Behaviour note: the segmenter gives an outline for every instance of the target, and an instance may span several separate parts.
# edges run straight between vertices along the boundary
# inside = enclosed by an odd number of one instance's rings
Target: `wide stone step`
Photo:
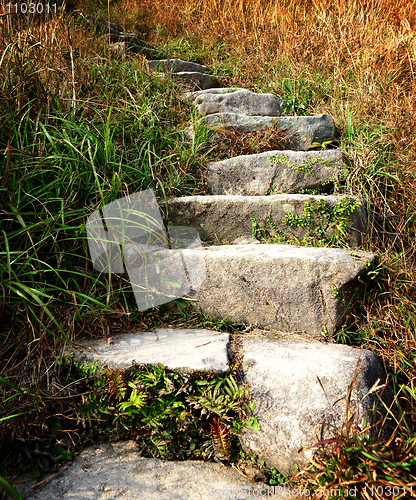
[[[336,224],[343,221],[351,226],[346,230],[345,241],[352,247],[359,247],[367,231],[367,222],[364,209],[358,200],[350,199],[339,196],[323,196],[296,194],[280,194],[269,196],[209,195],[205,196],[192,196],[176,198],[167,200],[167,220],[175,226],[185,226],[192,227],[198,230],[201,240],[210,243],[220,243],[231,242],[240,237],[253,234],[253,223],[264,229],[269,236],[277,235],[272,227],[291,237],[302,239],[307,233],[314,234],[318,231],[328,239],[338,231]],[[346,205],[351,207],[352,215],[347,215]],[[161,203],[161,209],[164,210],[165,204]],[[297,223],[297,227],[287,225]],[[358,206],[353,209],[354,204]]]
[[[217,131],[221,131],[233,129],[237,129],[242,132],[263,131],[275,125],[282,133],[282,137],[290,149],[297,150],[307,150],[314,144],[322,145],[335,139],[339,135],[332,118],[329,115],[323,114],[312,116],[283,116],[279,117],[269,116],[249,116],[244,114],[230,113],[215,113],[201,118],[197,123]]]
[[[194,89],[202,89],[202,90],[211,88],[220,87],[219,80],[214,76],[204,73],[188,71],[182,71],[180,72],[176,72],[171,75],[173,79],[181,82],[185,84]]]
[[[192,101],[194,101],[196,97],[203,95],[210,94],[225,94],[238,91],[241,90],[247,90],[239,87],[221,87],[219,88],[215,88],[196,91],[192,91],[185,93],[185,96]]]
[[[232,92],[224,93],[204,93],[199,95],[194,98],[194,104],[197,108],[199,113],[209,115],[217,113],[235,113],[253,116],[279,116],[283,114],[285,109],[288,105],[284,100],[272,94],[257,94],[248,90],[241,89]]]
[[[375,387],[381,388],[386,382],[386,376],[375,355],[370,351],[342,345],[308,342],[300,338],[290,338],[276,335],[255,333],[239,336],[240,352],[243,356],[242,369],[244,373],[244,381],[250,386],[250,400],[256,407],[254,412],[261,427],[260,431],[244,428],[240,440],[245,450],[251,454],[255,453],[269,468],[274,467],[284,475],[295,472],[295,465],[303,466],[306,461],[311,459],[316,449],[297,452],[304,447],[310,447],[320,440],[333,438],[333,431],[347,424],[346,404],[349,387],[353,384],[350,399],[350,418],[354,413],[353,429],[356,430],[372,424],[371,411],[380,393]],[[386,401],[391,402],[388,389],[383,395]],[[385,426],[383,434],[387,437],[388,431]],[[381,402],[377,407],[379,411],[383,409]],[[323,436],[320,432],[325,421]],[[369,417],[365,426],[365,416]]]
[[[273,151],[257,154],[240,156],[217,162],[211,162],[207,164],[206,179],[211,194],[218,195],[264,195],[271,192],[276,193],[297,193],[302,190],[309,189],[319,189],[340,179],[345,176],[347,172],[343,153],[338,150],[304,152],[300,151]]]
[[[41,484],[24,496],[26,500],[55,500],[63,498],[112,500],[116,499],[137,500],[212,500],[227,500],[234,498],[245,500],[258,498],[261,492],[262,496],[271,495],[278,500],[282,500],[288,498],[280,489],[246,478],[234,468],[217,463],[211,463],[200,461],[166,461],[158,459],[142,457],[139,445],[133,441],[116,443],[103,443],[90,446],[79,455],[69,467],[63,468],[48,481]],[[23,493],[25,488],[20,487]]]
[[[183,61],[179,59],[164,59],[157,61],[147,61],[146,64],[149,70],[166,73],[190,72],[194,72],[205,73],[211,70],[210,68],[193,62]]]
[[[206,277],[202,284],[189,294],[192,306],[206,314],[211,314],[218,319],[228,318],[232,321],[256,325],[263,328],[291,332],[302,332],[309,336],[320,336],[327,333],[331,335],[345,323],[347,314],[345,305],[360,284],[358,279],[364,275],[368,266],[377,262],[378,255],[364,252],[351,252],[335,248],[296,247],[292,245],[249,245],[236,245],[213,246],[200,250],[181,249],[184,262],[191,261],[195,253],[202,256]]]

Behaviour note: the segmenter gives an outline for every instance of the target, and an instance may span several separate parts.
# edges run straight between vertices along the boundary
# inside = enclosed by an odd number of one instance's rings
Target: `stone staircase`
[[[165,224],[192,227],[198,231],[203,247],[182,249],[185,260],[195,254],[205,263],[206,280],[187,294],[193,307],[219,319],[225,318],[251,326],[246,333],[231,334],[197,329],[158,329],[153,333],[139,332],[114,338],[111,344],[104,340],[82,342],[80,348],[73,351],[79,361],[96,361],[111,368],[128,368],[133,363],[161,363],[169,368],[188,373],[199,371],[225,373],[229,369],[232,356],[242,356],[242,370],[261,430],[245,429],[240,438],[243,448],[283,474],[292,473],[313,456],[311,448],[326,421],[322,438],[331,437],[331,427],[340,427],[345,417],[345,398],[355,377],[350,404],[355,407],[357,424],[362,427],[367,413],[377,400],[377,391],[386,381],[385,374],[373,352],[332,343],[333,336],[348,320],[348,302],[360,287],[368,268],[377,264],[379,256],[359,250],[366,236],[367,222],[364,207],[358,198],[330,194],[303,194],[305,190],[328,188],[345,178],[346,168],[344,154],[336,149],[311,151],[309,146],[330,143],[338,134],[331,116],[286,116],[284,100],[270,94],[257,94],[241,88],[221,88],[218,79],[207,74],[208,67],[177,60],[147,61],[148,71],[158,71],[188,85],[188,95],[201,115],[198,123],[220,131],[236,127],[241,131],[263,130],[273,126],[285,132],[291,149],[237,157],[207,164],[206,179],[210,194],[171,199],[159,204]],[[79,459],[90,462],[88,474],[92,487],[102,481],[106,488],[99,498],[118,498],[114,492],[128,498],[256,498],[255,489],[270,488],[237,475],[234,470],[200,462],[176,463],[176,474],[188,470],[184,480],[145,476],[144,465],[147,459],[139,458],[134,443],[117,452],[119,445],[104,449],[102,445],[86,450]],[[78,459],[60,478],[34,490],[28,498],[58,498],[62,491],[72,491],[77,480],[88,490],[87,475],[82,472],[82,464]],[[299,245],[308,232],[328,240],[338,237],[349,249]],[[108,473],[105,480],[99,472],[104,462],[120,472],[116,479]],[[275,498],[290,498],[290,493],[274,489]],[[293,244],[271,243],[278,237]],[[148,458],[160,467],[175,467]],[[133,457],[139,468],[126,464]],[[231,497],[230,489],[239,494]]]

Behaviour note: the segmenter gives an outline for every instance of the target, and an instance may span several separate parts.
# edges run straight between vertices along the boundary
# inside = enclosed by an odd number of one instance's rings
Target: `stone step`
[[[375,254],[322,247],[299,247],[279,244],[261,245],[256,244],[213,246],[200,249],[185,248],[173,250],[160,248],[143,251],[144,244],[127,244],[124,251],[124,258],[138,303],[148,305],[138,309],[143,310],[182,296],[189,297],[194,308],[219,320],[227,318],[234,322],[250,324],[264,328],[290,332],[297,332],[314,337],[324,334],[331,335],[347,321],[346,305],[359,286],[368,267],[379,259]],[[159,294],[163,300],[158,300]]]
[[[347,173],[344,154],[338,150],[327,150],[306,152],[300,151],[273,151],[257,154],[240,156],[216,162],[207,163],[206,179],[211,195],[264,195],[273,191],[274,194],[281,193],[297,193],[302,190],[309,189],[319,189],[325,186],[343,178]]]
[[[200,89],[204,90],[205,89],[219,87],[220,85],[219,80],[214,76],[205,73],[186,71],[182,71],[180,72],[176,72],[171,75],[173,79],[185,84],[189,87],[196,90]]]
[[[226,373],[229,369],[227,347],[229,340],[229,334],[201,329],[157,329],[153,332],[141,332],[125,334],[111,339],[110,343],[105,339],[80,342],[77,350],[67,347],[64,354],[68,356],[72,351],[77,359],[82,365],[86,361],[91,363],[97,361],[99,367],[106,366],[111,369],[120,369],[129,368],[134,360],[138,364],[156,364],[161,363],[170,369],[185,373],[204,372]]]
[[[186,461],[166,461],[154,458],[145,458],[141,456],[140,447],[134,440],[116,443],[102,443],[89,446],[79,455],[69,467],[63,468],[49,480],[41,484],[25,495],[25,500],[55,500],[63,498],[112,500],[116,499],[137,500],[195,500],[228,500],[232,498],[246,500],[258,498],[261,492],[262,496],[271,495],[278,500],[288,499],[281,489],[251,480],[232,467],[217,463],[211,463],[198,460]]]
[[[166,219],[175,226],[185,226],[192,227],[198,230],[201,240],[208,243],[220,243],[231,242],[240,237],[252,235],[253,229],[253,216],[259,227],[264,227],[271,237],[274,233],[268,222],[269,219],[278,230],[285,234],[301,239],[308,233],[314,234],[313,224],[325,227],[334,224],[325,231],[326,237],[331,237],[338,231],[333,222],[337,220],[335,214],[340,211],[344,203],[358,204],[351,215],[345,216],[345,221],[349,221],[351,227],[347,231],[345,241],[352,247],[360,246],[367,231],[367,222],[364,209],[358,200],[352,199],[348,202],[347,197],[294,194],[280,194],[268,196],[210,195],[204,196],[190,196],[170,199],[160,205],[161,210],[167,210]],[[290,227],[286,222],[291,218],[299,218],[303,218],[298,227]],[[311,213],[309,219],[305,209],[305,204],[315,207],[315,211]]]
[[[241,90],[247,90],[239,87],[221,87],[219,88],[215,88],[196,91],[192,91],[185,93],[185,96],[192,101],[197,97],[202,95],[211,94],[225,94],[238,91]]]
[[[382,404],[376,404],[380,390],[371,392],[373,386],[381,386],[387,382],[386,375],[372,351],[341,345],[306,341],[300,338],[290,338],[273,334],[255,333],[237,336],[243,358],[242,366],[244,381],[250,386],[250,402],[256,405],[255,414],[261,427],[260,431],[244,428],[240,440],[246,452],[257,455],[260,460],[264,460],[268,468],[274,467],[283,475],[295,473],[295,465],[303,466],[313,456],[315,449],[298,452],[302,447],[312,447],[318,440],[334,438],[332,431],[347,423],[346,412],[347,395],[356,375],[350,399],[350,416],[354,413],[353,430],[362,429],[373,423],[371,418],[365,423],[365,418],[370,415],[374,404],[382,414]],[[391,394],[388,388],[383,395],[386,402],[391,403]],[[384,427],[382,437],[388,437],[388,427]],[[321,437],[322,423],[326,422],[325,429]]]
[[[206,278],[197,290],[190,294],[193,307],[219,320],[227,318],[233,321],[286,332],[299,332],[311,336],[319,336],[326,331],[330,336],[346,322],[347,311],[345,305],[360,284],[358,278],[364,275],[368,266],[377,262],[377,255],[363,252],[351,252],[344,250],[331,248],[301,247],[273,244],[275,245],[236,245],[214,246],[201,250],[182,250],[185,262],[191,252],[203,253],[204,259]]]
[[[214,114],[205,116],[198,120],[197,125],[202,125],[219,132],[232,129],[236,129],[242,132],[262,131],[266,130],[272,126],[276,126],[282,133],[282,137],[290,149],[297,150],[307,150],[314,144],[322,144],[333,141],[338,135],[338,133],[332,118],[329,115],[323,114],[312,116],[283,116],[279,117],[269,116],[248,116],[243,114],[229,113],[216,113]]]
[[[235,113],[253,116],[272,116],[276,117],[284,114],[284,110],[288,105],[284,100],[272,94],[258,94],[248,90],[242,89],[226,93],[204,93],[194,97],[193,101],[199,113],[205,115],[210,115],[218,113]]]
[[[211,70],[210,68],[193,62],[183,61],[179,59],[164,59],[157,61],[147,61],[146,64],[149,70],[166,73],[190,72],[194,72],[205,73]]]

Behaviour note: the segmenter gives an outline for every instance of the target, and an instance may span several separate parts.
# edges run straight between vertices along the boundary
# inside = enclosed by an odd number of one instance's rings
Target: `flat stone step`
[[[197,97],[202,95],[213,94],[226,94],[234,92],[241,90],[245,90],[245,89],[238,87],[222,87],[218,88],[214,88],[196,91],[192,91],[185,93],[185,96],[192,101]]]
[[[312,116],[283,116],[279,117],[269,116],[248,116],[243,114],[229,113],[215,113],[201,118],[197,123],[218,131],[222,131],[232,129],[237,129],[242,132],[262,131],[267,129],[274,125],[281,131],[289,148],[295,150],[307,150],[314,144],[321,144],[332,141],[339,135],[332,118],[329,115],[323,114]]]
[[[188,71],[181,71],[171,74],[172,78],[186,84],[195,90],[202,90],[211,88],[220,87],[219,80],[214,76],[204,73]]]
[[[206,179],[211,194],[218,195],[264,195],[273,190],[273,194],[282,193],[297,193],[302,190],[309,189],[320,189],[325,185],[341,178],[347,173],[344,154],[338,150],[327,150],[306,152],[300,151],[273,151],[257,154],[240,156],[217,162],[211,162],[207,164]]]
[[[379,257],[375,254],[337,249],[274,244],[270,245],[249,245],[235,245],[213,246],[199,250],[181,249],[185,263],[196,253],[202,256],[205,268],[206,278],[198,288],[190,292],[192,306],[206,314],[211,314],[217,319],[228,318],[232,321],[255,325],[262,328],[278,330],[286,332],[298,332],[310,336],[320,336],[326,331],[330,336],[346,322],[347,311],[344,304],[361,284],[357,279],[364,275],[368,266],[377,262]]]
[[[166,73],[190,72],[194,72],[205,73],[211,70],[210,68],[193,62],[183,61],[179,59],[165,59],[157,61],[147,61],[146,64],[149,70],[151,70]]]
[[[80,342],[81,346],[74,349],[70,347],[66,348],[65,355],[69,356],[72,352],[77,360],[82,363],[86,361],[91,363],[97,361],[99,366],[106,366],[111,369],[121,369],[131,367],[133,360],[138,364],[156,364],[161,363],[170,369],[180,372],[192,373],[196,371],[205,372],[226,373],[229,369],[227,347],[229,340],[229,334],[201,329],[157,329],[153,332],[144,332],[130,333],[111,339],[111,343],[104,339]]]
[[[272,222],[278,230],[285,234],[301,239],[308,233],[315,234],[311,224],[321,225],[325,228],[335,221],[335,214],[340,207],[347,202],[347,197],[295,194],[279,194],[268,196],[210,195],[204,196],[190,196],[171,199],[167,200],[167,220],[175,226],[185,226],[192,227],[198,230],[201,240],[208,243],[220,243],[231,242],[240,237],[252,235],[253,227],[253,216],[259,227],[263,227],[271,237],[274,233],[268,221]],[[352,247],[359,247],[367,231],[367,221],[364,209],[358,200],[351,199],[350,203],[355,202],[359,204],[350,215],[344,218],[351,223],[344,240]],[[296,218],[303,217],[303,223],[297,227],[290,227],[285,223],[288,217]],[[326,237],[332,237],[338,229],[334,225],[326,230]],[[315,207],[315,211],[311,213],[309,219],[305,210],[305,204]],[[326,206],[325,213],[317,207]],[[160,203],[161,210],[165,209],[165,203]]]
[[[268,494],[279,500],[288,498],[279,489],[248,479],[231,467],[227,467],[219,463],[211,463],[200,461],[168,461],[140,456],[140,446],[133,441],[116,443],[103,443],[90,446],[82,452],[66,470],[62,468],[57,476],[41,484],[25,496],[25,500],[55,500],[63,498],[112,500],[121,498],[129,500],[228,500],[232,498],[246,500],[258,498],[262,489],[264,496]]]
[[[328,439],[333,437],[331,430],[346,424],[346,401],[349,388],[353,381],[356,368],[358,373],[351,394],[350,407],[355,416],[353,428],[364,428],[365,417],[376,402],[380,391],[369,392],[375,386],[382,386],[386,381],[386,375],[373,352],[343,345],[308,342],[303,339],[283,337],[276,335],[255,333],[237,336],[243,356],[242,366],[244,380],[250,387],[250,402],[255,404],[255,414],[261,427],[260,432],[244,428],[240,440],[245,450],[250,454],[255,453],[269,468],[274,467],[284,475],[295,472],[295,465],[301,466],[314,455],[315,448],[297,453],[303,447],[309,447],[319,441],[323,421],[326,424],[322,439]],[[389,389],[382,395],[390,402]],[[370,425],[372,421],[370,417],[366,425]],[[380,403],[377,410],[383,410]]]
[[[276,117],[284,114],[284,110],[288,105],[284,100],[270,93],[260,94],[243,89],[225,93],[204,93],[199,95],[194,98],[194,104],[200,114],[209,115],[220,113],[234,113],[254,116],[272,116]]]

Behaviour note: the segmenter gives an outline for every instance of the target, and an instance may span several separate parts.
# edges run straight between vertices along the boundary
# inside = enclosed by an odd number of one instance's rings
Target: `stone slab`
[[[229,334],[201,329],[157,329],[153,332],[143,332],[131,333],[114,338],[110,345],[105,339],[79,342],[82,347],[77,349],[66,347],[66,356],[73,352],[76,359],[82,363],[86,361],[91,363],[97,361],[100,366],[106,366],[111,369],[129,368],[133,361],[137,364],[156,364],[160,363],[169,368],[182,372],[190,373],[196,371],[224,373],[229,370],[227,347],[229,342]]]
[[[218,79],[214,76],[205,73],[195,72],[186,72],[183,71],[172,74],[172,78],[176,80],[180,81],[191,86],[195,90],[206,90],[204,89],[219,87],[220,85]]]
[[[237,90],[237,91],[225,93],[207,93],[196,96],[194,100],[194,104],[197,108],[199,113],[205,115],[209,115],[217,113],[235,113],[253,116],[272,116],[276,117],[284,114],[284,110],[288,105],[284,100],[272,94],[258,94],[249,90]]]
[[[286,214],[291,214],[295,216],[305,217],[305,203],[317,203],[323,200],[332,208],[348,197],[336,196],[327,196],[296,194],[279,194],[268,196],[205,195],[175,198],[167,200],[167,220],[175,226],[183,226],[192,227],[198,230],[201,240],[208,243],[222,243],[231,242],[239,237],[252,235],[252,217],[254,216],[259,226],[265,228],[271,236],[273,233],[267,221],[270,219],[280,231],[293,237],[302,239],[308,231],[314,233],[310,228],[301,226],[297,227],[290,227],[284,223]],[[359,247],[367,231],[367,221],[365,211],[361,203],[348,218],[351,223],[345,239],[351,247]],[[318,224],[320,220],[318,213],[312,213],[311,219]],[[331,236],[337,231],[335,226],[327,230],[327,236]],[[165,203],[161,203],[161,209],[166,210]]]
[[[202,90],[189,92],[185,93],[185,96],[189,99],[193,101],[197,97],[202,95],[213,94],[225,94],[235,92],[241,90],[245,90],[245,89],[238,87],[222,87],[220,88],[213,88]]]
[[[307,150],[315,143],[322,144],[326,142],[331,141],[337,137],[338,133],[332,118],[328,115],[324,114],[312,116],[283,116],[279,117],[267,116],[248,116],[243,114],[227,113],[216,113],[201,118],[197,123],[202,124],[209,128],[220,131],[222,130],[237,129],[243,132],[261,131],[270,128],[273,124],[283,133],[286,141],[291,149],[296,150]]]
[[[146,64],[149,70],[167,73],[190,72],[194,72],[205,73],[211,70],[210,68],[193,62],[183,61],[179,59],[163,59],[165,60],[153,61],[147,61]]]
[[[318,189],[327,183],[340,178],[346,171],[344,154],[338,150],[312,151],[308,152],[290,151],[271,151],[258,154],[239,156],[221,161],[207,163],[206,178],[211,195],[264,195],[273,189],[273,194],[282,193],[297,193],[302,190],[309,189]]]
[[[368,395],[374,384],[381,385],[386,382],[386,376],[375,355],[370,350],[363,350],[343,345],[308,342],[304,340],[282,340],[275,336],[250,334],[241,336],[243,358],[242,367],[245,382],[250,385],[250,402],[256,404],[255,413],[262,430],[256,431],[245,428],[240,438],[241,443],[247,452],[254,453],[270,467],[274,467],[284,475],[295,472],[295,465],[300,466],[311,459],[315,450],[297,452],[303,447],[310,447],[320,439],[321,431],[322,423],[326,421],[326,428],[321,439],[328,439],[334,436],[331,431],[345,423],[346,411],[346,398],[357,367],[359,372],[351,392],[350,408],[355,414],[354,429],[365,428],[364,419],[377,401],[378,391]]]
[[[272,330],[303,333],[309,337],[321,336],[326,332],[330,336],[347,321],[347,311],[342,301],[348,301],[357,287],[362,287],[361,282],[368,265],[378,263],[378,255],[365,252],[353,252],[334,248],[302,247],[275,244],[267,245],[249,245],[236,245],[213,246],[198,250],[183,249],[183,255],[186,260],[189,253],[197,252],[203,255],[206,275],[205,281],[190,294],[192,306],[206,314],[211,314],[217,319],[229,318],[231,321],[249,324]],[[340,301],[334,296],[333,286],[338,290]]]
[[[255,482],[246,478],[231,467],[220,464],[200,461],[165,461],[153,458],[140,457],[140,447],[133,441],[111,444],[107,443],[90,446],[81,453],[67,469],[61,468],[61,474],[38,486],[25,496],[25,500],[55,500],[63,498],[75,500],[113,500],[117,499],[138,500],[209,500],[213,499],[224,500],[236,499],[243,500],[258,498],[261,490],[261,496],[266,496],[268,492],[274,492],[272,497],[278,500],[291,497],[262,483]]]

